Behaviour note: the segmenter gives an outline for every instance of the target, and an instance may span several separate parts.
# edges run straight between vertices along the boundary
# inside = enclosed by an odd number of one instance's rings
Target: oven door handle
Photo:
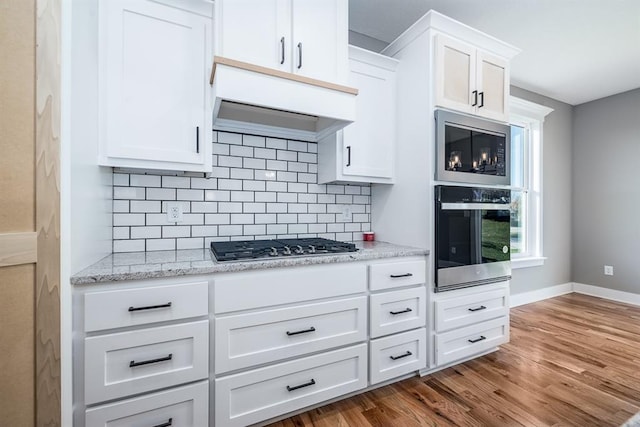
[[[500,204],[492,203],[441,203],[441,209],[444,210],[510,210],[510,205],[501,203]]]

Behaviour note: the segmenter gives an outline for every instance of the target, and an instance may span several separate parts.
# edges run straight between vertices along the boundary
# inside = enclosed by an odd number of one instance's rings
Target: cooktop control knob
[[[272,256],[278,256],[278,252],[276,248],[275,247],[271,247],[270,250],[269,255]]]
[[[292,254],[291,250],[289,246],[284,246],[282,254],[285,255],[290,255]]]
[[[316,253],[316,249],[314,245],[310,245],[309,244],[308,249],[309,247],[308,252],[312,254],[315,253]]]
[[[298,245],[296,245],[294,252],[297,254],[304,254],[304,250],[303,250],[302,246]]]

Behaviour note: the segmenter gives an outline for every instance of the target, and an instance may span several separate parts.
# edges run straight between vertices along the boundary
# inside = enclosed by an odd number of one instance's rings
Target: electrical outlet
[[[614,276],[613,266],[605,265],[604,268],[604,275]]]
[[[350,206],[344,206],[342,210],[342,217],[343,221],[351,221],[352,219],[352,211]]]
[[[167,221],[172,222],[182,222],[183,220],[183,214],[182,205],[178,203],[168,203],[167,206]]]

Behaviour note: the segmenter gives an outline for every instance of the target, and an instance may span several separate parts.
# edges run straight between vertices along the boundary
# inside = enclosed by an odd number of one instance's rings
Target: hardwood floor
[[[492,354],[421,378],[413,378],[312,410],[273,424],[273,427],[311,426],[339,427],[344,426],[537,426],[565,425],[580,426],[619,426],[640,410],[640,307],[610,301],[578,294],[570,294],[516,308],[511,310],[511,342]]]

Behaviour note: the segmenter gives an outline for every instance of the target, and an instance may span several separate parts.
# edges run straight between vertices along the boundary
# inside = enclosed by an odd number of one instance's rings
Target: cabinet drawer
[[[96,292],[88,292],[84,298],[84,328],[87,332],[166,321],[208,315],[208,282],[199,282],[164,286]]]
[[[85,403],[91,404],[197,380],[208,377],[208,320],[202,321],[85,338],[85,359],[84,363],[85,393]]]
[[[360,293],[366,291],[366,263],[347,263],[316,266],[307,266],[292,268],[281,268],[249,272],[238,272],[219,277],[214,280],[214,287],[215,291],[214,304],[216,314],[293,303]]]
[[[366,296],[354,298],[299,306],[217,318],[215,322],[216,333],[215,372],[220,373],[322,350],[366,340]]]
[[[370,333],[372,338],[390,334],[424,326],[426,321],[426,287],[419,287],[408,289],[370,295]]]
[[[424,284],[426,280],[426,262],[423,260],[409,261],[393,262],[373,264],[369,266],[370,277],[370,281],[369,285],[371,290],[377,290],[401,287],[420,284]]]
[[[426,364],[427,347],[426,342],[426,328],[420,329],[370,341],[370,381],[372,385],[381,382],[415,371],[425,368]]]
[[[239,374],[215,380],[215,418],[217,426],[244,426],[277,416],[363,388],[367,386],[367,347],[365,343],[355,346],[329,352]]]
[[[463,328],[436,335],[435,339],[436,353],[436,362],[438,366],[444,365],[491,349],[492,348],[509,341],[509,316],[500,318]]]
[[[170,422],[172,426],[189,427],[199,427],[208,425],[208,382],[204,381],[199,383],[151,394],[112,404],[105,405],[86,410],[85,415],[85,427],[106,427],[157,426],[166,425]]]
[[[508,297],[509,293],[509,287],[487,291],[451,298],[443,299],[435,301],[435,310],[436,332],[440,332],[473,324],[507,315],[509,311]]]

